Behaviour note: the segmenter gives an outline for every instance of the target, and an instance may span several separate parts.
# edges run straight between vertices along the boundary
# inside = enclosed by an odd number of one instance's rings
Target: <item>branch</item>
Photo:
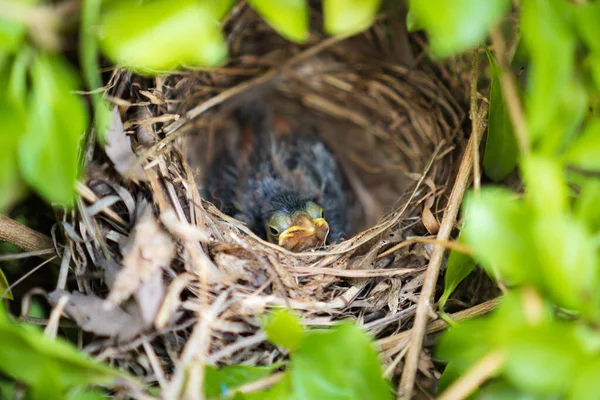
[[[526,121],[520,99],[518,93],[514,76],[510,72],[506,46],[502,34],[496,26],[490,31],[490,35],[494,50],[495,55],[501,70],[500,76],[502,93],[507,107],[509,116],[514,129],[516,138],[519,146],[519,150],[522,156],[529,154],[530,150],[530,145]]]
[[[417,371],[417,367],[429,316],[432,311],[431,305],[444,254],[445,248],[436,244],[432,253],[419,299],[415,319],[411,333],[411,341],[398,392],[398,398],[407,399],[411,398]],[[478,149],[485,127],[485,117],[488,107],[487,103],[483,103],[479,110],[478,120],[480,123],[472,133],[466,148],[455,183],[448,202],[437,238],[441,241],[448,241],[457,218],[464,194],[468,186],[474,159],[474,149]]]
[[[24,225],[4,215],[0,214],[0,241],[5,241],[14,245],[27,252],[45,252],[43,250],[54,249],[54,245],[51,238]],[[54,251],[50,254],[54,255]]]

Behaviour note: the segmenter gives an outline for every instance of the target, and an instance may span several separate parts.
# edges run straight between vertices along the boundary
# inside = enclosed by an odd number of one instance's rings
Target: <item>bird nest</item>
[[[274,346],[269,345],[260,327],[260,316],[277,305],[296,309],[306,326],[328,326],[341,319],[353,318],[383,344],[383,358],[392,375],[396,369],[394,358],[403,349],[402,332],[410,328],[432,247],[431,236],[436,234],[462,150],[465,95],[464,70],[459,62],[434,64],[425,55],[423,37],[406,35],[401,13],[384,15],[366,33],[350,38],[332,38],[313,30],[308,44],[298,45],[285,41],[242,2],[224,25],[232,57],[225,68],[180,72],[151,79],[120,70],[114,72],[107,87],[108,99],[116,106],[105,152],[99,151],[92,136],[85,151],[87,167],[77,212],[65,225],[67,249],[78,291],[70,294],[61,306],[82,328],[95,335],[85,349],[154,383],[169,378],[168,371],[195,358],[210,364],[268,364],[285,356]],[[294,126],[308,126],[319,134],[337,155],[354,194],[351,238],[317,251],[292,253],[257,237],[244,224],[224,214],[201,196],[206,168],[226,141],[233,107],[258,95]],[[313,26],[321,26],[320,15],[314,15]],[[64,291],[50,296],[58,303]]]

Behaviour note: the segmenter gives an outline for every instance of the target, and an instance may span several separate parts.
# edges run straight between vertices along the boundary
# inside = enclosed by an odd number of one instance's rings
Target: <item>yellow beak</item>
[[[324,245],[329,232],[329,228],[328,224],[324,218],[312,218],[308,215],[303,213],[296,216],[292,226],[279,235],[278,244],[285,249],[296,252]]]

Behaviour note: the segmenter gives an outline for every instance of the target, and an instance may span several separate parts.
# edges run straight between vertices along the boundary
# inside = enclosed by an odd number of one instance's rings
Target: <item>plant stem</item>
[[[398,399],[411,399],[418,365],[418,361],[421,350],[429,316],[434,311],[431,305],[445,250],[442,246],[436,245],[432,253],[419,299],[416,315],[411,334],[411,342],[407,353],[406,360],[398,392]],[[441,241],[448,241],[458,214],[464,194],[468,186],[471,170],[473,166],[474,148],[478,148],[485,128],[485,117],[488,107],[487,103],[483,103],[479,110],[479,119],[480,123],[472,133],[460,166],[457,177],[448,202],[437,238]]]
[[[517,90],[516,82],[514,77],[510,71],[507,56],[507,50],[505,41],[499,29],[496,27],[490,31],[490,35],[496,58],[501,69],[500,78],[501,84],[501,88],[507,107],[509,116],[514,129],[521,156],[529,155],[530,149],[530,143],[526,121],[520,99]]]

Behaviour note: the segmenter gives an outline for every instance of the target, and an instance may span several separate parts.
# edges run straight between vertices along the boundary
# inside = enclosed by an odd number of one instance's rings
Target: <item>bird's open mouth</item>
[[[285,249],[292,251],[300,251],[324,245],[329,231],[329,226],[324,218],[312,218],[306,215],[301,215],[296,218],[294,225],[289,228],[280,234],[278,244]]]

